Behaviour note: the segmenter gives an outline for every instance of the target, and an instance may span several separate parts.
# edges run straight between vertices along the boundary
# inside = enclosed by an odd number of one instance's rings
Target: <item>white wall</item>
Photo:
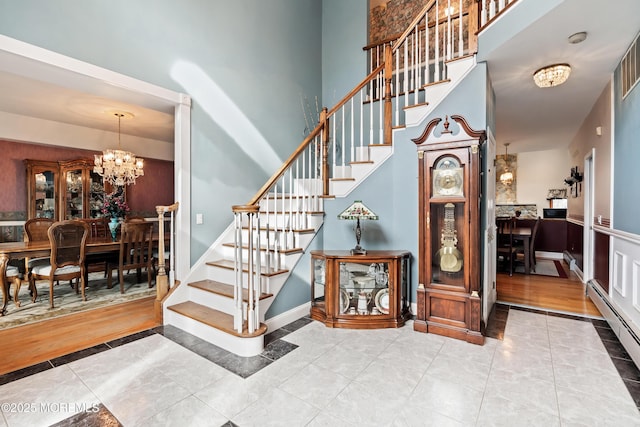
[[[556,188],[567,188],[564,183],[564,178],[569,177],[570,167],[570,159],[568,150],[565,148],[562,149],[517,153],[518,158],[517,179],[517,204],[537,204],[538,215],[542,217],[542,209],[549,207],[549,201],[546,199],[549,189]]]

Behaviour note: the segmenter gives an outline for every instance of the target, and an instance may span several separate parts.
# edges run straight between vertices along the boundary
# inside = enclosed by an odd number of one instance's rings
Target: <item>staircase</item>
[[[264,349],[265,314],[323,223],[323,200],[345,197],[393,154],[392,129],[419,125],[475,65],[475,38],[478,22],[490,22],[488,3],[495,4],[494,12],[506,6],[504,0],[474,3],[470,10],[454,9],[461,2],[431,0],[401,36],[368,48],[371,59],[371,73],[331,110],[323,109],[316,126],[283,165],[246,205],[233,206],[234,220],[195,266],[182,284],[171,289],[163,304],[164,323],[173,325],[241,356],[255,356]],[[444,15],[444,4],[456,12]],[[463,33],[472,35],[471,40],[464,40]]]

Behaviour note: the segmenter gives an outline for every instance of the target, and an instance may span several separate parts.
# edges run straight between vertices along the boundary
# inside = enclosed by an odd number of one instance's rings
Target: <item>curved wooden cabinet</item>
[[[323,322],[329,327],[365,329],[399,327],[410,317],[408,294],[410,263],[410,251],[368,251],[366,255],[351,255],[350,251],[312,251],[312,295],[311,318]]]

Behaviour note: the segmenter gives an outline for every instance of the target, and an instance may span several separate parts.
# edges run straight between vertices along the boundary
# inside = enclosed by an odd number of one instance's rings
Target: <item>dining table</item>
[[[6,279],[6,270],[10,260],[40,257],[49,257],[51,253],[51,248],[49,240],[44,241],[26,242],[6,242],[0,243],[0,287],[2,291],[3,304],[0,310],[0,316],[4,315],[10,296],[9,282]],[[105,237],[87,237],[85,253],[87,254],[98,253],[119,252],[120,248],[120,243],[119,239],[113,240],[111,236]],[[20,304],[17,297],[18,289],[14,293],[14,302],[18,307]],[[157,245],[158,239],[158,233],[153,233],[152,238]]]

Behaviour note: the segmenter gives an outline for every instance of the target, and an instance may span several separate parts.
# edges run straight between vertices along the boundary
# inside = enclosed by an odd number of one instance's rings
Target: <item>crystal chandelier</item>
[[[542,88],[558,86],[567,80],[571,72],[571,68],[569,64],[554,64],[537,70],[533,75],[533,79],[537,86]]]
[[[120,130],[122,117],[133,117],[132,113],[116,112],[113,114],[118,117],[118,149],[108,149],[104,151],[102,155],[95,155],[94,160],[94,171],[103,177],[104,181],[109,183],[114,186],[122,186],[131,184],[135,184],[136,178],[144,175],[143,166],[144,160],[136,157],[133,153],[121,150],[121,134]]]

